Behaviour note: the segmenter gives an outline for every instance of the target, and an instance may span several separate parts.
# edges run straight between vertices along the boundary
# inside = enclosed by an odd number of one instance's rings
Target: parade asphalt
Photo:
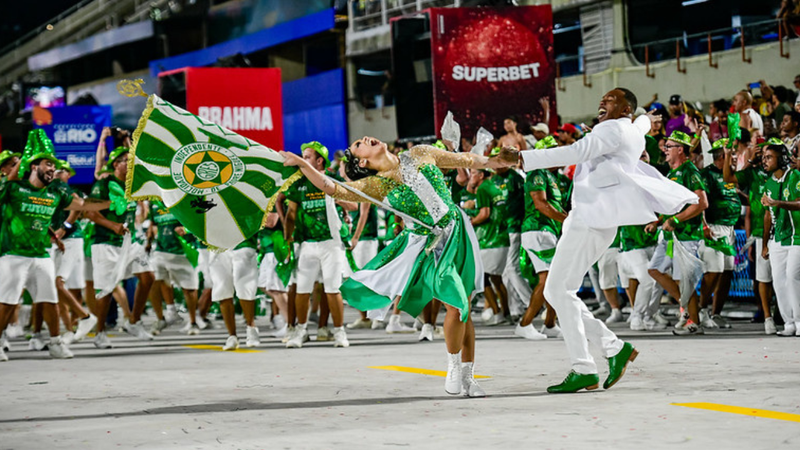
[[[416,334],[390,335],[381,330],[349,330],[350,348],[333,348],[333,342],[314,342],[315,326],[310,324],[312,341],[301,349],[287,349],[262,326],[262,346],[228,353],[220,351],[226,333],[219,328],[194,336],[183,336],[176,325],[147,343],[118,332],[112,334],[113,350],[96,350],[90,341],[72,344],[73,360],[51,360],[46,352],[28,351],[25,340],[12,340],[11,361],[0,364],[0,449],[103,449],[126,448],[165,449],[391,449],[401,448],[470,449],[496,448],[573,449],[711,448],[740,449],[798,448],[800,444],[800,339],[763,336],[763,325],[733,320],[733,329],[712,331],[703,336],[677,338],[668,332],[636,333],[617,323],[611,328],[641,351],[621,381],[611,389],[563,395],[546,394],[547,386],[562,381],[570,367],[562,339],[533,342],[514,337],[512,326],[488,327],[477,324],[477,373],[488,397],[475,399],[447,395],[444,390],[445,350],[443,339],[419,344]],[[606,361],[596,354],[602,380],[607,373]],[[348,308],[346,319],[355,319],[355,312]]]

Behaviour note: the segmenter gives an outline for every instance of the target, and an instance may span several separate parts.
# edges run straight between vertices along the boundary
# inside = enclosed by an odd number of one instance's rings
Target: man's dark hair
[[[785,114],[789,116],[790,116],[790,120],[799,126],[800,126],[800,113],[796,111],[793,110],[786,113]]]
[[[719,111],[723,111],[726,112],[730,111],[731,103],[725,99],[720,99],[713,102],[712,101],[712,105]]]
[[[778,156],[778,167],[785,168],[792,165],[792,160],[790,155],[789,150],[785,145],[768,145],[765,149],[765,151],[771,151],[775,152]]]
[[[789,95],[788,89],[786,87],[782,86],[776,86],[774,88],[773,87],[774,95],[778,100],[781,104],[787,102]]]
[[[750,131],[747,129],[742,128],[740,131],[741,131],[741,137],[739,141],[741,142],[748,143],[750,142],[752,137]]]
[[[631,114],[637,109],[638,105],[638,100],[633,92],[625,88],[619,87],[615,89],[622,91],[624,94],[624,98],[631,108]]]

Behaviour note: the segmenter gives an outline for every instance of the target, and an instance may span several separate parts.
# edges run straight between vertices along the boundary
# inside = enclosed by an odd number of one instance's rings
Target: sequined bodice
[[[450,223],[457,214],[457,208],[452,199],[443,174],[439,168],[432,164],[424,164],[418,167],[412,159],[401,154],[401,170],[403,183],[396,186],[386,194],[386,199],[391,206],[428,225],[444,227]],[[428,230],[406,223],[415,232],[421,234],[427,234]]]

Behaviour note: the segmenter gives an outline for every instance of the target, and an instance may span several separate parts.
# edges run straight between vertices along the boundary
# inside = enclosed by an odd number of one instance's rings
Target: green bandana
[[[774,145],[781,146],[785,146],[784,142],[780,140],[781,139],[775,137],[771,137],[766,141],[762,143],[757,145],[757,147],[762,147]]]
[[[722,149],[728,145],[729,140],[728,138],[724,138],[716,141],[712,144],[712,150]]]
[[[118,147],[112,151],[108,158],[108,161],[104,168],[104,172],[114,172],[113,164],[120,156],[129,151],[129,149],[124,147]]]
[[[57,170],[65,170],[69,172],[71,176],[74,176],[77,172],[73,169],[68,161],[60,160],[59,159],[56,165]]]
[[[535,149],[544,149],[558,147],[558,143],[553,136],[548,135],[544,138],[536,142],[534,146]]]
[[[328,157],[329,153],[328,149],[318,141],[310,141],[312,142],[305,143],[301,145],[301,152],[307,149],[312,149],[318,153],[318,154],[324,158],[325,162],[324,168],[328,168],[330,164]]]
[[[686,133],[676,130],[668,137],[668,140],[680,143],[684,145],[691,146],[691,139]]]
[[[19,153],[14,153],[9,150],[5,150],[5,151],[0,152],[0,165],[4,164],[7,160],[12,158],[16,156],[16,157],[20,157],[22,155]]]

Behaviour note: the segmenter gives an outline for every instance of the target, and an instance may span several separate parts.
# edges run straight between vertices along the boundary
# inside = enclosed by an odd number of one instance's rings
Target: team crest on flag
[[[229,249],[253,235],[261,228],[267,212],[272,209],[277,193],[302,176],[297,167],[283,167],[284,158],[278,152],[190,113],[152,94],[134,135],[134,143],[130,152],[126,192],[127,197],[133,200],[160,199],[185,228],[211,247]]]

